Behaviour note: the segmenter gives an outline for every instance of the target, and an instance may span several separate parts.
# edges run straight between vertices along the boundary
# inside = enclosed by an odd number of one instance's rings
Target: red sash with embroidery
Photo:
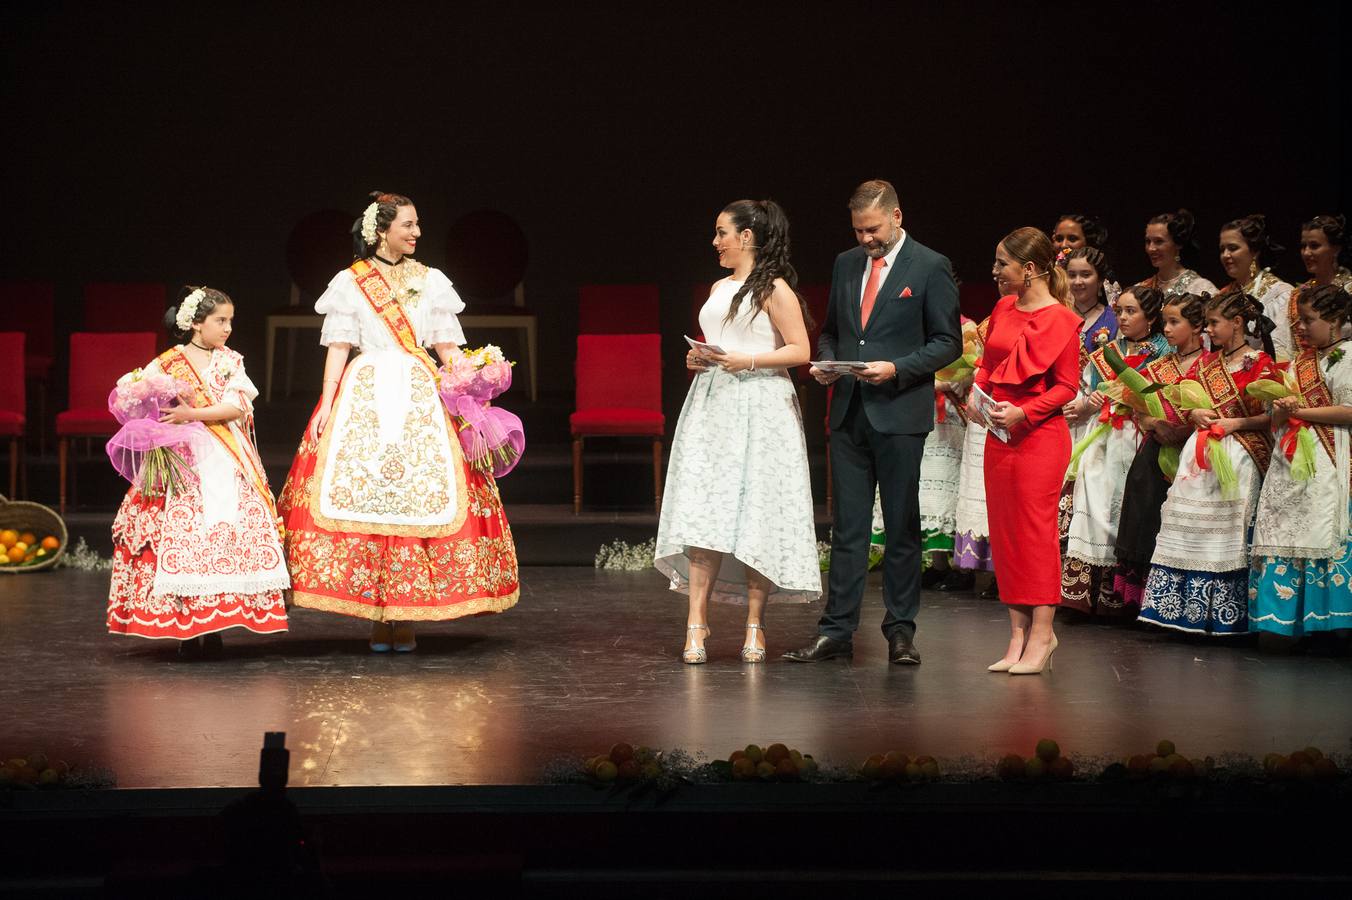
[[[209,423],[203,422],[207,430],[226,451],[253,485],[275,521],[277,515],[274,499],[268,486],[265,472],[257,455],[241,445],[227,424],[219,422]],[[180,349],[174,348],[161,354],[157,361],[164,372],[194,387],[190,405],[196,408],[203,408],[215,405],[218,401],[211,395],[200,375]]]
[[[1318,352],[1314,349],[1308,349],[1301,352],[1291,364],[1299,387],[1302,399],[1301,405],[1310,408],[1336,405],[1320,370]],[[1336,461],[1335,433],[1331,425],[1307,422],[1302,426],[1312,428],[1332,461]]]
[[[437,368],[419,345],[412,326],[389,284],[374,265],[365,260],[357,260],[350,268],[357,287],[379,319],[384,323],[401,347],[426,367],[433,377],[437,378]]]
[[[1214,351],[1205,355],[1198,365],[1198,379],[1215,404],[1213,408],[1224,418],[1244,418],[1254,414],[1247,406],[1245,396],[1239,389],[1225,365],[1223,352]],[[1233,432],[1231,436],[1237,439],[1249,454],[1261,473],[1266,473],[1270,461],[1273,442],[1270,431],[1245,430]]]
[[[1298,353],[1310,349],[1302,330],[1299,326],[1299,302],[1302,289],[1312,283],[1307,281],[1305,284],[1293,289],[1289,297],[1287,315],[1292,337],[1294,351]]]
[[[1146,365],[1145,374],[1152,382],[1167,385],[1175,385],[1184,379],[1184,373],[1180,366],[1177,353],[1170,353],[1157,360]],[[1166,418],[1169,423],[1176,426],[1187,424],[1160,391],[1157,396],[1165,412]]]

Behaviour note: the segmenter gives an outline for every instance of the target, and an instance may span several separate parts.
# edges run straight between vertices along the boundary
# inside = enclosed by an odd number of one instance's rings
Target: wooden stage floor
[[[685,605],[655,572],[618,573],[579,568],[527,568],[520,605],[504,615],[421,627],[417,653],[376,656],[366,650],[364,622],[302,610],[293,611],[291,633],[267,639],[229,631],[223,659],[182,662],[173,643],[108,636],[103,625],[107,576],[66,570],[0,579],[0,757],[42,749],[52,756],[113,770],[121,787],[253,786],[263,731],[287,731],[292,786],[527,784],[542,780],[546,766],[564,756],[600,753],[617,740],[722,756],[750,742],[783,741],[828,762],[847,765],[891,748],[949,759],[1029,752],[1039,736],[1055,737],[1066,752],[1095,756],[1147,751],[1162,737],[1172,738],[1186,755],[1282,752],[1312,744],[1345,755],[1352,732],[1352,658],[1261,654],[1252,644],[1215,643],[1062,617],[1054,674],[1013,678],[984,671],[1004,647],[1007,617],[999,603],[926,592],[917,641],[925,662],[919,669],[886,665],[877,582],[871,587],[853,660],[796,666],[776,657],[813,636],[820,604],[773,607],[768,617],[770,662],[755,667],[738,662],[742,610],[719,605],[712,613],[711,663],[697,668],[679,663]]]

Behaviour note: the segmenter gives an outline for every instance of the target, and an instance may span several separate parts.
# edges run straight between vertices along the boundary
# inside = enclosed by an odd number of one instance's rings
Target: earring
[[[1257,278],[1258,272],[1256,260],[1251,260],[1249,271],[1249,276],[1251,280]]]
[[[1023,282],[1025,287],[1026,288],[1030,287],[1032,279],[1031,274],[1025,273]]]
[[[1181,261],[1181,256],[1177,254],[1174,258],[1174,262],[1177,263]]]

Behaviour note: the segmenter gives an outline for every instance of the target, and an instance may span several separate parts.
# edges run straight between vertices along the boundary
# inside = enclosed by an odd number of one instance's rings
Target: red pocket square
[[[903,289],[900,295],[903,299],[904,298],[912,296],[912,292],[909,286],[908,286]]]

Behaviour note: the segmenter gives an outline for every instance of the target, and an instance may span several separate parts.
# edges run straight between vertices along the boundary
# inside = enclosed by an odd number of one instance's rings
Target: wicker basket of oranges
[[[40,504],[23,501],[11,501],[0,494],[0,574],[32,573],[53,567],[65,551],[68,539],[65,523],[55,511]]]

